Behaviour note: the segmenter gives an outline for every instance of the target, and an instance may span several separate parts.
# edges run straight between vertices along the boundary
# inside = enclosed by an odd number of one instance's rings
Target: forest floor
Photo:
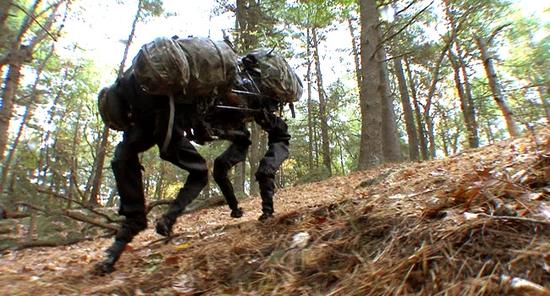
[[[260,211],[260,198],[252,198],[241,201],[246,215],[240,219],[232,219],[226,206],[196,211],[180,217],[175,228],[175,236],[167,245],[153,232],[154,217],[149,217],[150,228],[137,236],[117,263],[115,272],[105,276],[95,276],[90,273],[94,264],[103,258],[103,253],[113,239],[98,239],[63,247],[30,249],[4,252],[0,258],[0,295],[327,295],[550,295],[550,128],[530,132],[524,137],[466,151],[448,158],[424,162],[396,164],[279,190],[276,195],[276,219],[263,223],[257,221]]]

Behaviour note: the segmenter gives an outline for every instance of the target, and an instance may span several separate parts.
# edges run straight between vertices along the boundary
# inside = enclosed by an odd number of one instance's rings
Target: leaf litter
[[[313,183],[280,189],[275,197],[276,218],[264,223],[255,221],[260,214],[260,198],[254,197],[242,201],[245,217],[233,220],[225,206],[196,211],[180,217],[174,229],[175,237],[166,245],[150,228],[136,237],[117,264],[115,273],[100,277],[90,275],[92,265],[103,258],[103,252],[112,240],[102,238],[64,247],[28,249],[3,253],[0,258],[0,290],[2,294],[17,295],[39,294],[44,295],[550,295],[550,142],[550,128],[533,131],[527,136],[475,149],[470,149],[449,158],[418,163],[393,164]],[[149,216],[151,225],[156,217]]]

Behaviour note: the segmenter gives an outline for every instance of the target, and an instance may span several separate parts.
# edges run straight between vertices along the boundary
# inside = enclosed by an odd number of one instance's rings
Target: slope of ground
[[[93,264],[101,259],[111,239],[99,239],[66,247],[29,249],[4,253],[0,258],[0,295],[334,295],[550,295],[550,130],[543,129],[524,137],[473,150],[445,159],[419,163],[396,164],[323,181],[279,190],[276,197],[277,218],[265,223],[258,222],[260,203],[259,198],[244,201],[245,218],[232,220],[226,207],[202,210],[182,216],[177,222],[176,235],[167,245],[150,229],[139,235],[123,255],[112,274],[101,277],[90,275]]]

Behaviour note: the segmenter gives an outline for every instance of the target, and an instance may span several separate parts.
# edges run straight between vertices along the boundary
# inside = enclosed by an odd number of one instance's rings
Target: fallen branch
[[[148,204],[146,208],[146,214],[150,214],[148,213],[155,207],[162,205],[167,205],[171,203],[173,201],[171,200],[157,200],[159,201],[155,201]]]
[[[0,251],[4,251],[9,249],[12,250],[20,250],[29,248],[40,247],[50,247],[65,246],[74,244],[79,242],[84,241],[92,240],[93,238],[76,237],[78,238],[73,238],[62,240],[54,240],[56,239],[48,240],[37,240],[21,242],[15,246],[2,248]]]
[[[42,212],[48,215],[62,215],[78,221],[87,223],[95,226],[114,231],[118,231],[118,227],[114,225],[106,223],[101,222],[80,213],[67,210],[47,210],[34,205],[27,203],[21,202],[16,204],[20,205],[25,206],[30,208],[34,210]]]
[[[113,223],[118,223],[119,221],[113,219],[107,215],[96,210],[92,207],[91,206],[81,202],[75,200],[71,200],[71,202],[73,202],[77,204],[83,208],[90,211],[91,212],[106,219],[108,222]],[[40,188],[36,188],[37,192],[38,192],[54,196],[54,197],[69,201],[69,198],[61,194],[53,192],[52,191]]]
[[[494,216],[482,213],[477,214],[482,217],[484,217],[497,220],[513,220],[517,221],[528,222],[546,225],[550,225],[550,221],[535,219],[522,217],[508,216]]]
[[[76,220],[90,224],[103,228],[115,231],[115,233],[119,229],[117,226],[101,222],[88,217],[82,214],[76,212],[72,212],[67,210],[63,210],[62,213],[64,215],[75,220]]]

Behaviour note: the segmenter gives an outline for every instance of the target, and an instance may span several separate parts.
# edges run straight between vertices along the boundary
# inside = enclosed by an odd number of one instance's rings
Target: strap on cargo
[[[215,42],[211,39],[209,39],[210,41],[214,46],[220,58],[221,62],[221,68],[224,79],[222,80],[226,81],[227,77],[225,76],[227,75],[225,67],[225,63],[224,58],[220,49]]]
[[[175,111],[174,98],[173,94],[169,94],[169,117],[167,129],[163,144],[161,150],[163,153],[166,152],[171,140],[173,130],[174,122]]]

